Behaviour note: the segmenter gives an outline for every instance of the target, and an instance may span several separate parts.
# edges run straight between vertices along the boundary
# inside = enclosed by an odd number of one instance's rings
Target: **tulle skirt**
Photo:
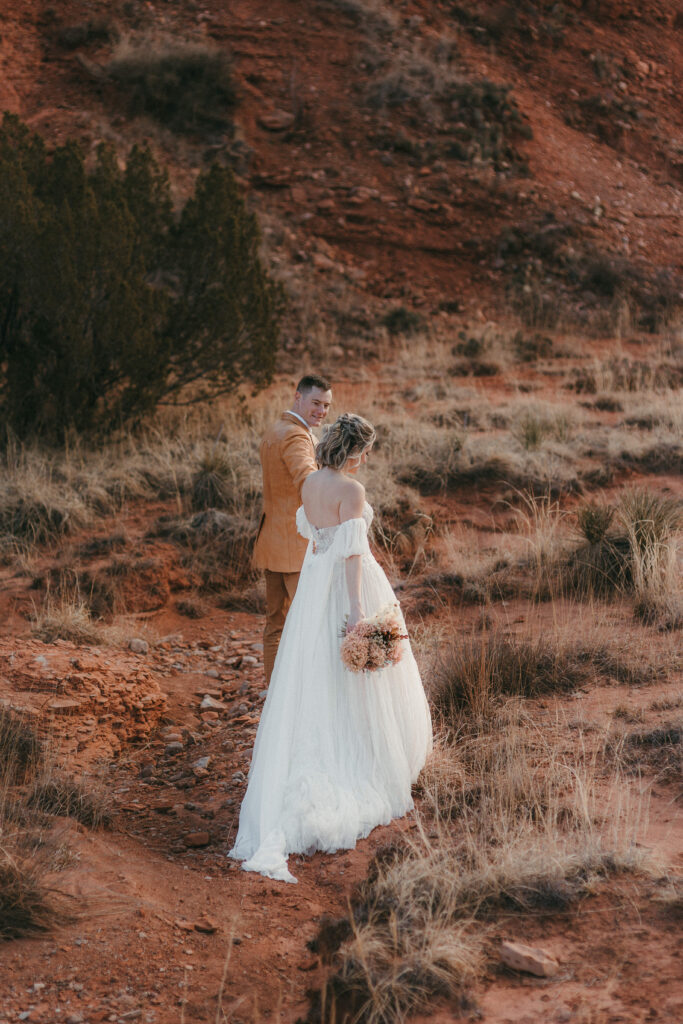
[[[346,671],[340,659],[341,632],[349,611],[344,560],[314,555],[309,547],[296,594],[288,614],[254,746],[247,790],[241,809],[237,839],[228,856],[244,861],[242,868],[284,881],[297,881],[288,870],[287,854],[350,849],[374,828],[406,813],[412,806],[411,787],[423,765],[432,743],[431,719],[419,672],[408,641],[404,641],[400,663],[367,675]],[[365,614],[369,617],[396,598],[384,573],[370,553],[362,556],[362,601]]]

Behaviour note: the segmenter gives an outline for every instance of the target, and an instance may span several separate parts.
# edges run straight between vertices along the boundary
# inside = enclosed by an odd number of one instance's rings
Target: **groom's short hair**
[[[318,388],[323,391],[331,390],[331,386],[327,379],[319,375],[306,375],[301,378],[296,387],[296,392],[303,393],[309,392],[314,388]]]

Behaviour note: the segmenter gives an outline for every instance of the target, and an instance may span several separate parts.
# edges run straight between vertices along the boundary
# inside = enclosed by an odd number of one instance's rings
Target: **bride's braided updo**
[[[376,436],[374,427],[361,416],[350,413],[342,413],[334,423],[327,428],[323,437],[316,447],[316,460],[319,468],[328,467],[337,470],[342,469],[348,459],[354,456],[360,456],[374,441]]]

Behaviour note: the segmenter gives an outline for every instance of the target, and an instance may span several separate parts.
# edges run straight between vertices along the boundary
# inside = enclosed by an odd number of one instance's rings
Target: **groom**
[[[266,621],[264,631],[264,666],[266,685],[269,683],[286,615],[294,595],[308,541],[298,535],[295,520],[297,508],[301,505],[301,487],[306,477],[317,469],[315,458],[315,442],[310,428],[321,426],[331,404],[332,394],[328,380],[316,375],[306,375],[298,382],[292,405],[267,431],[261,442],[260,453],[263,475],[263,514],[254,550],[253,566],[265,570],[266,594]]]

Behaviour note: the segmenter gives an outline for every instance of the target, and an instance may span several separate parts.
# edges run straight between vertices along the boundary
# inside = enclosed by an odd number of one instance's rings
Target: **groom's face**
[[[294,409],[306,422],[311,427],[319,427],[326,417],[332,401],[332,390],[323,390],[314,386],[309,392],[296,392],[295,397]]]

